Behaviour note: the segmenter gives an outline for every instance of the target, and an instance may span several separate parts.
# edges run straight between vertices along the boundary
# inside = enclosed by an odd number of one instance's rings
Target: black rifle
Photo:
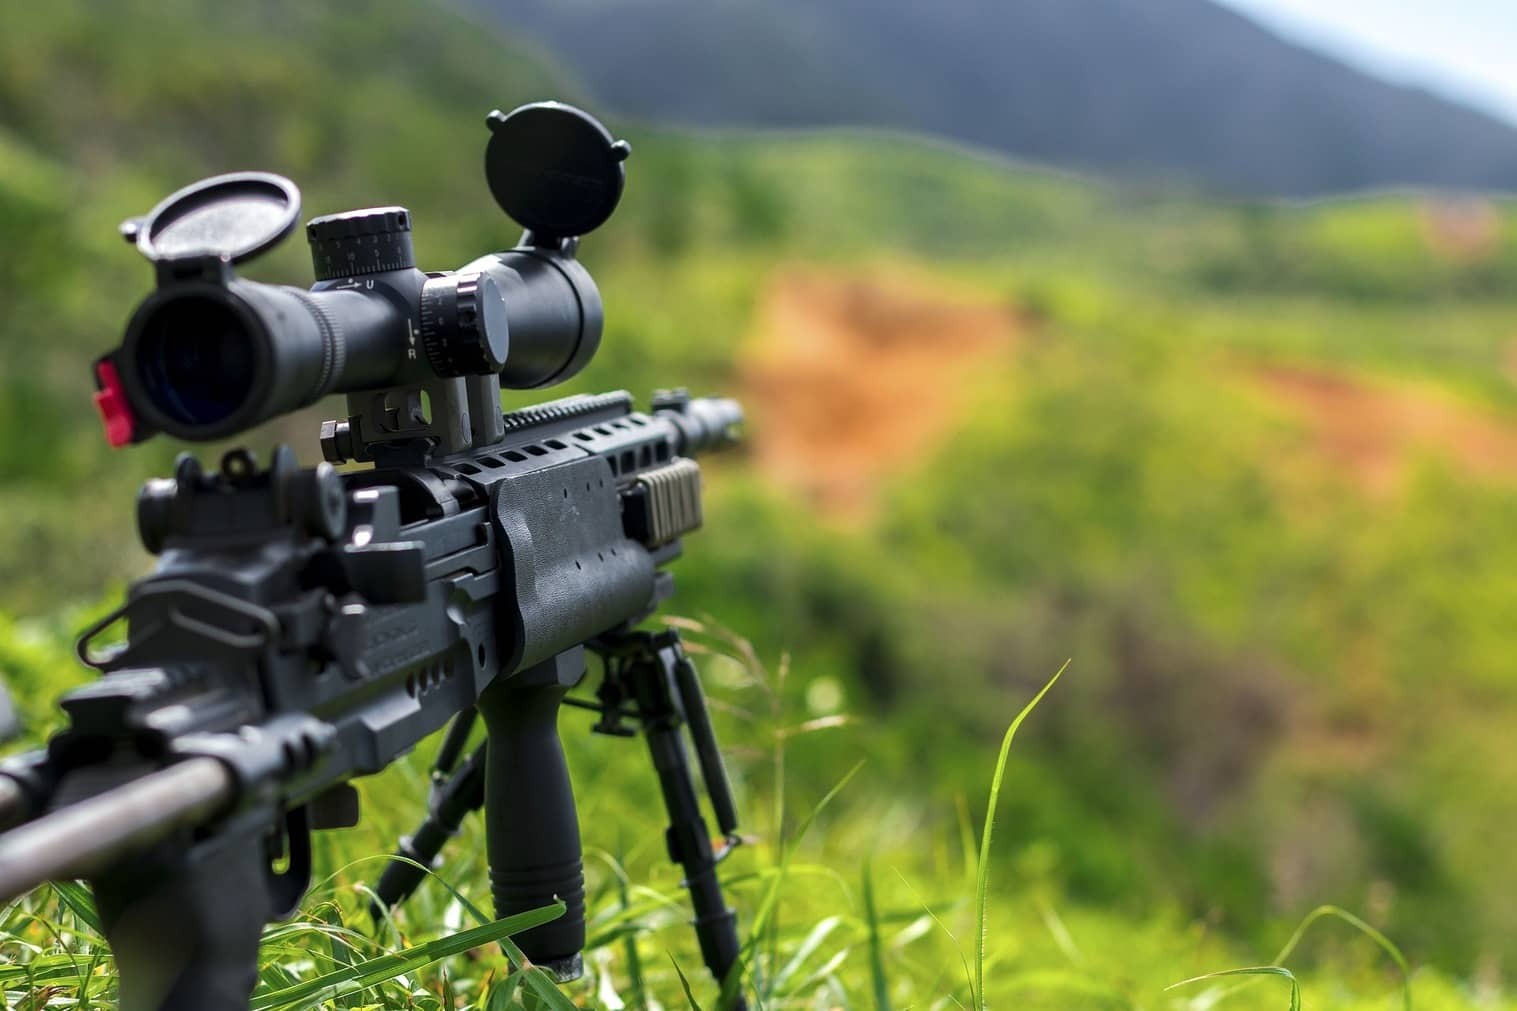
[[[579,237],[607,220],[620,198],[629,148],[582,111],[544,102],[489,116],[486,174],[496,202],[527,231],[517,246],[440,274],[415,269],[405,208],[375,208],[316,218],[307,224],[318,283],[308,291],[238,279],[231,267],[284,239],[299,218],[299,193],[287,179],[255,172],[214,177],[175,193],[122,231],[155,265],[158,286],[133,314],[120,347],[96,362],[97,399],[112,444],[139,442],[158,431],[197,442],[227,437],[333,392],[347,393],[348,418],[322,425],[323,464],[302,470],[286,446],[261,470],[246,450],[229,451],[214,474],[183,454],[171,479],[149,481],[137,499],[138,532],[159,565],[131,587],[124,604],[80,637],[78,656],[105,676],[62,699],[69,724],[41,750],[0,765],[0,901],[51,879],[88,878],[120,971],[120,1005],[128,1011],[245,1009],[263,924],[293,911],[310,883],[310,831],[356,823],[354,777],[377,772],[452,720],[440,750],[428,815],[378,883],[379,902],[392,905],[411,893],[468,811],[484,807],[492,896],[499,917],[564,902],[566,913],[515,938],[526,957],[564,982],[580,975],[585,926],[579,826],[556,723],[561,702],[585,674],[587,650],[604,660],[597,731],[646,734],[669,813],[669,855],[684,868],[704,962],[723,981],[739,962],[735,916],[724,902],[714,867],[738,840],[735,810],[696,674],[674,633],[637,630],[673,589],[666,567],[702,519],[697,453],[731,442],[742,413],[735,402],[663,392],[641,413],[626,393],[574,396],[502,414],[500,389],[546,387],[578,373],[599,346],[602,304],[592,279],[574,257]],[[715,849],[701,814],[681,727],[689,733],[724,844]],[[484,718],[488,742],[459,764],[476,713]],[[127,642],[99,651],[100,633],[124,618]],[[334,463],[373,462],[339,474]]]

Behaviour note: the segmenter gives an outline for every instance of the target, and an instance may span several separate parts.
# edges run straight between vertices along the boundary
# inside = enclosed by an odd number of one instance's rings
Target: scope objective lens
[[[137,347],[137,378],[159,412],[185,426],[215,426],[235,414],[247,400],[253,385],[255,350],[245,324],[224,300],[198,295],[162,302],[144,323]]]

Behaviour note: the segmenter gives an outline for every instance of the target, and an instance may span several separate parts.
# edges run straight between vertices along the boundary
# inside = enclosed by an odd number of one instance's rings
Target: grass
[[[509,940],[512,935],[561,917],[566,909],[562,903],[519,914],[359,962],[354,962],[288,986],[255,995],[249,1011],[270,1011],[331,1003],[339,1006],[349,998],[361,996],[377,985],[414,972],[444,959],[489,943],[501,944],[514,965],[526,965],[525,959]],[[542,970],[523,968],[509,974],[507,978],[522,982],[550,1008],[564,1009],[573,1007]]]
[[[976,862],[975,907],[975,984],[972,998],[979,1011],[986,1011],[985,971],[988,924],[989,881],[991,866],[990,857],[993,832],[1006,764],[1017,730],[1069,666],[1067,662],[1014,718],[1003,737],[992,780],[987,806],[982,839]]]
[[[1383,934],[1350,912],[1333,906],[1320,906],[1307,915],[1269,965],[1234,968],[1210,972],[1171,984],[1165,991],[1172,991],[1204,982],[1237,977],[1282,977],[1290,983],[1290,1011],[1299,1011],[1302,1005],[1302,993],[1300,981],[1294,973],[1284,965],[1313,925],[1322,920],[1332,918],[1347,923],[1381,949],[1396,964],[1401,976],[1402,1011],[1413,1011],[1412,971],[1400,949]],[[1219,1002],[1237,990],[1214,995]]]
[[[1136,919],[1052,900],[1022,873],[1002,888],[993,886],[993,836],[1016,852],[1029,842],[1014,826],[993,835],[1015,736],[1063,673],[1062,667],[1011,720],[993,765],[979,847],[966,845],[959,803],[932,829],[900,819],[860,761],[850,767],[785,831],[785,808],[800,798],[771,798],[775,831],[738,850],[758,857],[724,869],[724,881],[746,927],[741,971],[755,1008],[823,1007],[923,1008],[1054,1007],[1202,1009],[1222,1000],[1248,1008],[1248,989],[1214,990],[1177,1004],[1176,989],[1266,973],[1290,981],[1294,1009],[1307,991],[1334,995],[1308,1007],[1373,1008],[1383,998],[1353,996],[1351,988],[1380,991],[1381,972],[1345,953],[1302,974],[1286,967],[1317,923],[1345,922],[1383,951],[1399,969],[1403,1009],[1411,1011],[1414,979],[1431,995],[1417,1003],[1421,1009],[1517,1007],[1497,999],[1478,1004],[1435,973],[1414,973],[1391,940],[1350,912],[1326,905],[1304,918],[1269,965],[1196,975],[1166,988],[1189,962],[1237,957],[1240,950],[1202,925],[1167,914]],[[469,897],[486,891],[475,820],[446,852],[447,862],[392,920],[368,922],[366,882],[387,858],[386,828],[369,822],[353,833],[319,837],[327,875],[312,891],[297,918],[266,930],[254,1011],[301,1008],[501,1011],[529,1007],[720,1007],[733,991],[720,992],[698,967],[684,896],[656,844],[660,820],[649,804],[651,772],[596,754],[601,744],[564,727],[586,823],[590,941],[585,980],[562,989],[525,964],[508,935],[561,914],[560,906],[492,922]],[[115,989],[114,969],[85,889],[68,882],[39,891],[0,912],[0,984],[12,1009],[108,1007]],[[864,734],[868,725],[796,720],[780,686],[744,640],[699,623],[681,622],[703,654],[730,754],[752,753],[772,777],[815,734]],[[365,794],[425,796],[422,763],[408,759],[365,786]],[[764,798],[753,786],[759,766],[735,761],[733,778],[748,785],[745,810],[760,811]],[[609,821],[632,843],[619,860],[593,847]],[[975,938],[972,960],[955,939],[955,925]],[[415,814],[390,806],[389,818]],[[857,866],[856,888],[843,868]]]

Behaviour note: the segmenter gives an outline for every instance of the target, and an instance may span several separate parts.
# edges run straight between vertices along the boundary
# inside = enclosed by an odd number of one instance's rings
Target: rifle
[[[244,448],[227,452],[214,472],[181,454],[172,478],[147,482],[137,499],[138,534],[159,562],[114,611],[80,635],[77,656],[104,676],[61,700],[68,724],[44,748],[0,764],[0,900],[54,879],[88,879],[119,969],[122,1009],[246,1009],[263,925],[292,913],[310,884],[312,831],[357,824],[359,799],[349,780],[380,771],[445,725],[426,818],[400,845],[375,890],[379,908],[405,900],[468,812],[484,807],[492,899],[500,918],[562,902],[565,914],[515,937],[527,959],[563,982],[581,975],[585,928],[579,825],[556,723],[560,706],[597,654],[605,671],[594,708],[600,733],[645,735],[669,814],[668,851],[684,872],[704,961],[732,997],[739,939],[715,867],[738,841],[736,811],[697,675],[675,632],[637,629],[673,591],[667,567],[702,520],[698,453],[731,443],[743,415],[736,402],[663,391],[641,412],[626,392],[572,396],[503,414],[500,389],[536,389],[565,381],[586,366],[601,340],[601,297],[575,254],[581,237],[609,219],[621,195],[629,146],[577,108],[544,102],[490,115],[485,175],[497,204],[526,231],[517,245],[449,272],[423,273],[413,263],[410,212],[394,206],[316,217],[306,225],[317,281],[309,291],[240,279],[232,267],[274,246],[296,227],[301,198],[290,180],[261,172],[216,176],[176,192],[121,231],[154,265],[158,287],[133,312],[120,346],[95,362],[96,400],[112,445],[138,443],[158,433],[196,442],[223,439],[332,393],[347,394],[347,417],[321,426],[322,464],[303,469],[284,445],[263,469]],[[689,735],[723,843],[714,848],[696,793],[685,737]],[[476,715],[484,720],[486,742],[463,758]],[[124,619],[126,643],[99,648],[103,632]]]

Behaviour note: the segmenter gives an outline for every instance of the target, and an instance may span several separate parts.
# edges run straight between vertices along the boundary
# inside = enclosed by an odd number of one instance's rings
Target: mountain
[[[1056,166],[1117,177],[1177,179],[1219,192],[1304,196],[1400,185],[1468,190],[1517,190],[1517,130],[1500,120],[1415,88],[1393,85],[1285,40],[1243,16],[1203,0],[832,0],[468,0],[511,28],[539,41],[580,76],[590,92],[625,115],[685,125],[792,127],[855,125],[925,133]]]

